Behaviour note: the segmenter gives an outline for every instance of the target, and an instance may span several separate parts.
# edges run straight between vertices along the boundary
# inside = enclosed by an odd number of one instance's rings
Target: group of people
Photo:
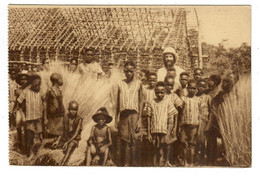
[[[162,55],[164,66],[156,72],[147,72],[139,79],[136,74],[136,64],[132,61],[125,61],[123,70],[126,77],[116,82],[111,91],[111,101],[115,106],[114,126],[107,126],[114,118],[108,114],[107,107],[100,107],[92,117],[96,124],[92,128],[87,142],[86,157],[86,165],[106,165],[111,159],[116,166],[175,166],[214,165],[217,157],[217,139],[222,137],[218,126],[217,113],[218,108],[224,100],[224,96],[231,91],[238,78],[232,72],[222,79],[219,75],[214,75],[204,78],[202,69],[196,68],[193,73],[188,73],[175,65],[178,55],[172,47],[166,47]],[[83,118],[78,115],[79,104],[74,100],[70,101],[66,115],[63,103],[63,95],[60,88],[63,84],[62,74],[53,73],[50,78],[52,85],[45,94],[41,89],[41,79],[40,75],[22,72],[17,75],[10,73],[9,91],[10,114],[15,120],[10,120],[10,124],[16,124],[18,148],[28,156],[33,156],[38,142],[38,150],[45,147],[54,149],[62,148],[64,152],[64,157],[60,164],[64,166],[81,139],[82,124]],[[79,66],[77,60],[72,59],[70,70],[74,72],[78,69],[79,73],[91,73],[98,78],[103,74],[100,65],[93,63],[90,71],[87,65],[92,55],[91,50],[86,57],[86,62]],[[24,141],[22,135],[22,128],[24,128]],[[14,88],[16,82],[19,86]]]

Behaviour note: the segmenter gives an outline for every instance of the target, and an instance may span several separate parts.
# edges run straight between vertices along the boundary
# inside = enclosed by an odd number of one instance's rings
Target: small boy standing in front
[[[189,158],[191,166],[193,166],[194,162],[195,150],[196,140],[198,132],[199,122],[200,109],[201,105],[201,101],[200,97],[195,96],[195,94],[197,90],[197,81],[195,80],[190,80],[188,83],[188,95],[186,96],[182,96],[181,98],[184,102],[185,103],[180,122],[180,140],[182,144],[184,161],[185,166],[188,166],[187,160],[188,160],[187,156],[189,156],[186,154],[190,153],[190,158]]]
[[[154,166],[163,166],[163,161],[165,153],[167,155],[165,161],[164,165],[168,166],[169,162],[169,152],[167,152],[168,147],[166,146],[171,144],[171,137],[169,137],[173,134],[177,134],[174,127],[177,122],[174,118],[174,116],[178,114],[177,110],[176,110],[168,97],[165,97],[166,90],[164,82],[159,82],[156,84],[155,91],[155,99],[146,105],[144,109],[145,112],[148,117],[148,138],[153,145],[154,147],[154,151],[153,156]]]
[[[204,164],[204,160],[206,151],[206,139],[205,132],[207,124],[209,119],[209,115],[211,104],[212,97],[211,99],[210,95],[205,94],[208,88],[206,79],[201,79],[197,82],[198,86],[198,91],[196,94],[197,97],[200,97],[201,105],[201,110],[199,120],[198,137],[197,146],[199,153],[200,151],[199,160],[199,164]]]
[[[34,143],[34,139],[37,138],[41,141],[42,141],[42,124],[44,108],[45,104],[44,103],[44,95],[40,88],[41,84],[41,77],[38,75],[32,75],[30,78],[32,82],[30,86],[26,87],[21,93],[17,100],[18,104],[22,104],[24,101],[26,106],[25,127],[25,141],[26,146],[25,147],[26,155],[30,157],[31,151],[31,147],[32,147]]]
[[[112,144],[111,132],[111,128],[106,125],[112,121],[112,117],[110,116],[109,115],[106,108],[102,107],[92,116],[93,119],[97,124],[92,127],[90,136],[87,142],[88,142],[87,157],[86,165],[88,166],[93,165],[101,165],[105,166],[106,165],[109,153],[109,148]]]
[[[63,150],[65,153],[65,155],[60,165],[64,166],[66,162],[76,147],[78,147],[78,144],[81,138],[82,124],[83,119],[77,114],[79,105],[78,104],[76,101],[71,101],[69,104],[68,111],[69,113],[65,116],[64,123],[64,136],[66,141],[63,146]]]

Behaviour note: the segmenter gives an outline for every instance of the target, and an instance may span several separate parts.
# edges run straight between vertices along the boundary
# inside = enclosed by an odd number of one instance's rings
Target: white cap
[[[163,52],[163,56],[165,54],[173,54],[175,58],[175,61],[177,61],[178,56],[174,48],[170,47],[166,47]]]

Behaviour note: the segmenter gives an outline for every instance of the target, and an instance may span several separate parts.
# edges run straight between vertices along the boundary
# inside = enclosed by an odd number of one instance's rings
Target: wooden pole
[[[198,26],[198,67],[202,69],[203,65],[202,52],[200,34],[200,26],[198,17],[197,13],[196,8],[194,8],[196,16],[196,18]]]

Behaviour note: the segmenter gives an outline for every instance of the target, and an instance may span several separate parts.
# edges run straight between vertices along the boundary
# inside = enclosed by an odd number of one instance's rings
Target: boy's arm
[[[88,140],[87,141],[88,145],[91,145],[93,141],[94,134],[94,130],[95,126],[93,126],[91,130],[90,136]]]

